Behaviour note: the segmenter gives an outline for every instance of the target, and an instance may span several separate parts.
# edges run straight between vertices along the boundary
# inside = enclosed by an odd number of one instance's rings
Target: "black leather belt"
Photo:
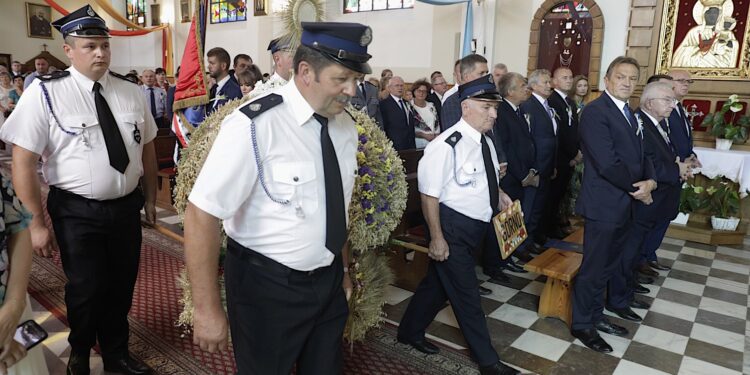
[[[253,250],[243,246],[231,238],[227,237],[227,251],[234,256],[251,264],[267,269],[276,273],[283,273],[292,275],[311,276],[318,274],[323,271],[330,269],[335,262],[331,265],[322,267],[309,271],[301,271],[290,268]]]

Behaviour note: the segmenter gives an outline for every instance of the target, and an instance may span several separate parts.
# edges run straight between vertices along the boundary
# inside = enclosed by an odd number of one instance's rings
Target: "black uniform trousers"
[[[574,281],[573,296],[572,330],[593,329],[595,323],[603,318],[603,312],[605,296],[605,289],[609,283],[609,288],[618,288],[621,283],[627,283],[620,271],[622,257],[632,223],[632,219],[620,224],[594,220],[586,217],[584,227],[583,260],[578,273]]]
[[[348,315],[348,306],[342,286],[343,268],[341,256],[337,256],[331,265],[307,272],[293,270],[252,250],[246,248],[228,237],[224,269],[229,321],[235,358],[239,375],[262,374],[289,374],[296,362],[296,374],[342,374],[342,335]]]
[[[430,261],[427,274],[420,283],[403,316],[398,331],[398,336],[408,341],[419,341],[424,339],[426,329],[443,307],[446,300],[450,302],[461,330],[472,354],[480,366],[487,366],[498,362],[499,358],[491,342],[484,313],[481,306],[475,270],[475,262],[472,252],[482,240],[491,224],[467,217],[442,204],[439,209],[441,225],[444,237],[449,247],[449,257],[443,262]]]
[[[127,354],[128,348],[129,327],[127,315],[131,307],[134,287],[138,270],[142,239],[140,210],[145,201],[139,188],[119,199],[100,201],[85,198],[51,186],[47,201],[47,209],[50,215],[60,250],[63,268],[67,278],[65,298],[67,309],[67,317],[71,331],[68,339],[74,355],[87,356],[98,339],[104,360],[116,360]]]
[[[542,233],[547,234],[558,232],[560,228],[560,223],[561,219],[568,219],[560,217],[560,209],[563,199],[569,188],[574,169],[566,165],[557,165],[557,174],[555,178],[550,180],[550,185],[547,202],[546,202],[542,219],[541,229]]]
[[[636,284],[637,271],[634,271],[640,260],[640,253],[647,234],[656,226],[654,221],[633,220],[624,246],[619,266],[612,278],[609,285],[608,292],[608,304],[613,307],[619,309],[628,307],[634,296],[634,287]]]

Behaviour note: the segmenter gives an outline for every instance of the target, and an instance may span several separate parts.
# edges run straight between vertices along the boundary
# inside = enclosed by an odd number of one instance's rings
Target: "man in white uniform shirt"
[[[405,312],[398,330],[397,340],[427,354],[437,353],[439,348],[425,339],[425,329],[449,300],[473,358],[479,363],[481,374],[505,375],[518,374],[516,370],[502,363],[492,345],[484,313],[481,306],[472,251],[479,246],[491,224],[491,218],[512,203],[509,197],[499,189],[499,164],[492,140],[486,133],[494,126],[497,104],[501,100],[491,75],[487,75],[465,83],[458,88],[461,101],[462,117],[450,130],[441,134],[428,145],[418,165],[418,179],[423,211],[430,237],[429,250],[430,262],[427,274],[418,287]]]
[[[267,50],[271,52],[274,65],[274,72],[270,79],[273,81],[281,81],[285,83],[289,81],[292,75],[293,69],[293,62],[294,52],[291,48],[289,37],[280,37],[272,40],[269,44]]]
[[[66,374],[89,374],[89,352],[98,341],[106,371],[128,374],[146,374],[151,370],[143,363],[130,357],[128,350],[129,329],[127,315],[131,306],[141,247],[141,207],[145,208],[146,220],[151,223],[155,221],[156,163],[153,141],[157,129],[139,86],[109,71],[110,57],[109,33],[104,21],[87,5],[54,22],[53,26],[63,34],[65,41],[63,48],[72,65],[68,70],[38,77],[30,86],[0,132],[2,141],[14,144],[12,174],[18,196],[33,215],[31,226],[32,244],[37,254],[51,258],[55,241],[44,223],[37,165],[41,156],[43,175],[50,187],[46,206],[51,218],[67,280],[65,300],[71,332],[68,338],[72,349]],[[143,191],[137,186],[143,176]]]
[[[227,316],[222,308],[218,285],[219,223],[221,219],[227,236],[227,254],[224,267],[229,322],[238,374],[289,374],[295,365],[297,373],[336,374],[342,371],[341,341],[348,311],[344,288],[351,290],[345,245],[348,207],[355,182],[357,137],[354,120],[344,109],[356,91],[356,82],[362,75],[371,73],[367,48],[372,38],[370,27],[353,23],[303,23],[301,42],[294,57],[295,74],[292,81],[270,94],[247,103],[226,117],[191,193],[185,217],[185,252],[194,304],[194,342],[209,353],[227,348]]]

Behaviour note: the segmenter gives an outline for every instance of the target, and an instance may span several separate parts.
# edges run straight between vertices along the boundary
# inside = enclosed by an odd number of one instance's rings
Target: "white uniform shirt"
[[[158,86],[154,86],[150,88],[144,84],[142,87],[145,99],[147,105],[147,109],[151,114],[151,106],[150,101],[151,89],[153,89],[155,100],[156,107],[156,111],[157,118],[164,117],[166,112],[166,91],[162,88]]]
[[[283,102],[256,117],[256,137],[266,186],[274,198],[292,201],[287,205],[274,202],[265,193],[260,182],[251,137],[251,120],[238,109],[224,119],[221,128],[188,199],[202,210],[222,220],[226,234],[242,245],[293,269],[303,271],[311,270],[332,264],[335,256],[325,247],[326,225],[325,183],[320,136],[321,126],[312,116],[314,111],[298,90],[296,83],[290,83],[273,91],[283,97]],[[335,149],[341,173],[345,203],[347,213],[353,189],[357,166],[356,158],[357,134],[354,122],[348,114],[342,113],[328,121],[329,133]]]
[[[492,216],[492,210],[490,202],[488,181],[486,175],[482,153],[480,137],[485,136],[471,127],[463,118],[447,131],[442,133],[427,145],[418,166],[418,186],[420,193],[433,197],[439,198],[439,202],[468,217],[485,222],[489,222]],[[485,135],[490,151],[496,178],[499,174],[499,165],[494,146],[491,139]],[[444,141],[453,135],[457,130],[462,136],[455,147],[455,160],[452,147]],[[499,186],[499,180],[493,187]]]
[[[122,174],[110,166],[107,150],[97,116],[93,90],[94,82],[71,67],[69,76],[44,82],[54,114],[61,123],[57,123],[45,99],[39,80],[35,80],[24,93],[17,106],[0,131],[0,139],[41,155],[43,163],[42,172],[48,184],[90,199],[105,200],[117,198],[127,195],[135,189],[143,173],[142,154],[143,146],[155,138],[157,129],[140,88],[131,82],[112,76],[107,72],[100,80],[102,94],[106,100],[116,120],[130,160],[126,172]],[[136,127],[140,133],[140,144],[136,140],[134,134]],[[61,127],[76,134],[67,134]]]

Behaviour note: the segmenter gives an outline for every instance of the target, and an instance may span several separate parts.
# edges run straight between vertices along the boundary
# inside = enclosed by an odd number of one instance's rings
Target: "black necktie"
[[[407,120],[407,124],[409,119],[408,112],[405,102],[401,99],[399,100],[400,104],[400,105],[405,114]]]
[[[360,88],[363,94],[363,96],[366,96],[365,87],[365,85],[363,81],[361,84],[360,82]]]
[[[114,117],[105,99],[100,91],[102,85],[98,82],[94,82],[93,88],[95,101],[95,105],[100,126],[101,127],[111,166],[121,173],[124,173],[129,163],[129,158],[120,132]]]
[[[335,150],[328,131],[328,119],[318,114],[313,114],[314,118],[322,125],[321,130],[321,146],[323,159],[325,182],[326,210],[326,247],[335,255],[339,255],[343,247],[346,240],[346,216],[344,204],[344,196],[340,170]]]
[[[635,117],[628,104],[626,102],[622,110],[626,113],[625,114],[627,119],[631,127],[632,128],[636,128],[637,130],[638,124],[638,123]]]
[[[149,87],[150,95],[150,103],[151,113],[154,119],[158,118],[157,117],[156,106],[156,102],[155,98],[154,89],[152,86],[150,89]]]
[[[499,187],[495,171],[495,167],[492,160],[489,146],[484,135],[481,135],[481,141],[482,153],[487,179],[490,199],[493,215],[499,212]]]

